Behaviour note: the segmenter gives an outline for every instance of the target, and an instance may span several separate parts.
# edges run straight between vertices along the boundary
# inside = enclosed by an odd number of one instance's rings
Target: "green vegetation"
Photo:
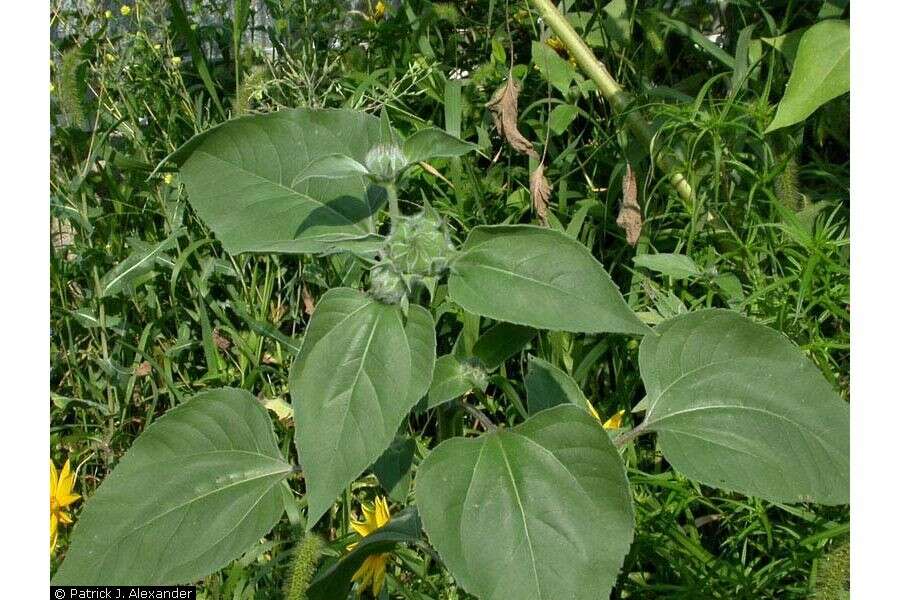
[[[546,13],[548,2],[161,1],[142,0],[126,5],[57,1],[51,8],[51,458],[58,466],[71,459],[82,500],[66,507],[75,525],[60,523],[50,569],[61,580],[133,576],[160,583],[198,581],[204,598],[341,598],[351,592],[351,576],[387,567],[378,598],[463,599],[565,573],[568,597],[659,598],[842,598],[849,578],[846,432],[840,431],[849,384],[849,131],[847,2],[568,1],[559,4],[582,48]],[[516,515],[489,501],[504,484],[513,498],[526,478],[513,468],[538,470],[560,504],[585,515],[574,542],[605,560],[596,577],[581,582],[579,567],[548,544],[499,573],[467,567],[464,536],[547,510],[519,501]],[[151,546],[156,565],[129,546],[104,556],[102,575],[89,551],[107,552],[109,539],[77,537],[95,527],[165,527],[135,519],[136,506],[165,506],[174,531],[193,523],[185,547]],[[679,359],[686,370],[716,369],[705,357],[733,353],[746,363],[692,389],[667,378],[667,348],[702,340]],[[577,495],[539,462],[575,439],[611,488],[576,470]],[[332,408],[368,402],[365,435],[334,438],[344,423],[312,401],[326,390]],[[670,418],[698,400],[698,391],[734,403],[698,422]],[[371,531],[356,521],[361,505],[385,495],[396,505]],[[783,420],[736,412],[763,396],[806,430],[799,436]],[[453,522],[453,489],[482,507],[477,521]],[[737,432],[756,443],[742,448],[759,460],[750,465],[722,451]],[[478,551],[506,560],[512,542],[497,532]],[[337,367],[353,359],[371,378],[362,386]],[[242,495],[199,494],[225,476]],[[597,438],[598,424],[621,412],[621,432]],[[234,518],[234,535],[214,539],[218,520]],[[508,459],[509,480],[490,470]],[[358,345],[359,330],[376,343]]]

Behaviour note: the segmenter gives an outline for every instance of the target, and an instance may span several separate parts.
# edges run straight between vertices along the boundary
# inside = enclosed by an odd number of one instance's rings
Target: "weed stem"
[[[632,132],[652,153],[654,132],[650,125],[637,110],[627,110],[632,99],[615,80],[603,64],[596,58],[591,50],[551,0],[531,0],[545,21],[553,30],[579,65],[597,86],[602,95],[609,101],[615,111],[624,115],[625,124]],[[681,198],[687,201],[692,199],[692,187],[682,173],[677,171],[673,160],[668,155],[661,153],[655,158]]]

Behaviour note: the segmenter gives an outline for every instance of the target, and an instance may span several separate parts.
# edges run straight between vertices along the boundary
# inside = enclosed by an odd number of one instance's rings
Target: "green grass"
[[[199,389],[223,385],[242,387],[267,400],[288,400],[287,371],[307,321],[304,294],[316,298],[332,286],[357,284],[363,274],[341,258],[228,256],[191,212],[177,177],[149,176],[155,164],[192,135],[233,114],[299,106],[387,107],[395,126],[407,131],[426,122],[458,130],[466,139],[486,143],[477,157],[441,166],[442,179],[426,173],[416,175],[403,208],[427,200],[446,216],[459,240],[476,224],[536,221],[528,205],[528,159],[500,146],[485,105],[507,74],[512,49],[522,87],[519,128],[548,158],[548,177],[554,185],[551,225],[564,227],[594,251],[635,309],[662,317],[703,306],[728,306],[782,331],[803,348],[845,398],[849,381],[849,146],[847,101],[836,99],[802,126],[764,137],[763,133],[788,72],[783,58],[766,45],[744,85],[731,87],[731,70],[685,36],[661,26],[655,12],[630,8],[619,23],[631,24],[630,39],[604,29],[607,47],[597,52],[659,129],[657,145],[674,150],[697,193],[691,203],[680,200],[596,94],[553,90],[529,62],[531,40],[540,39],[541,27],[524,2],[409,3],[376,22],[347,16],[339,2],[298,3],[269,0],[270,29],[254,28],[253,36],[276,49],[269,52],[247,43],[235,54],[224,2],[190,3],[192,23],[215,23],[180,29],[166,18],[165,2],[140,1],[128,17],[52,7],[53,49],[51,213],[55,219],[51,271],[51,455],[58,463],[69,457],[79,469],[79,493],[89,496],[147,424]],[[823,586],[823,574],[835,571],[826,552],[849,531],[847,508],[780,506],[700,486],[675,474],[644,439],[627,457],[635,492],[638,532],[613,598],[807,598]],[[634,344],[621,337],[542,333],[529,350],[572,373],[604,416],[634,405],[642,396]],[[280,598],[302,528],[286,519],[256,549],[200,586],[205,598]],[[727,52],[733,54],[739,30],[755,23],[757,36],[774,36],[813,22],[817,3],[734,3],[721,15],[717,3],[699,1],[668,15],[704,32],[720,27]],[[399,551],[387,583],[391,598],[466,598],[426,548]],[[478,402],[497,421],[516,423],[525,354],[508,362]],[[636,249],[629,247],[615,222],[626,161],[636,170],[645,231]],[[695,280],[672,280],[634,268],[633,254],[653,251],[688,253],[706,273]],[[118,292],[104,297],[105,277],[120,261],[175,234],[174,244]],[[377,491],[372,477],[359,481],[319,529],[332,553],[346,545],[348,509]],[[439,351],[489,325],[438,301]],[[558,133],[547,127],[550,110],[566,102],[578,109],[573,124]],[[207,52],[208,79],[189,50],[195,42]],[[292,455],[291,426],[277,425],[285,456]],[[578,1],[575,9],[600,13],[605,2]],[[293,480],[299,518],[304,505],[302,480]],[[63,529],[55,563],[64,555],[70,529]],[[461,84],[447,77],[455,68],[471,73]],[[462,415],[446,414],[447,426],[462,427]]]

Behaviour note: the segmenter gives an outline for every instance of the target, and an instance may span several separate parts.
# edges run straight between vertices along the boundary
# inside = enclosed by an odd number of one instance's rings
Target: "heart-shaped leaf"
[[[666,459],[680,472],[705,484],[778,502],[812,501],[827,504],[843,504],[849,502],[849,406],[835,392],[814,364],[781,334],[728,310],[708,309],[672,318],[656,328],[657,335],[645,336],[640,348],[640,369],[647,393],[645,427],[659,433],[658,443]]]
[[[481,226],[474,228],[463,246],[461,255],[453,262],[448,285],[450,298],[469,312],[499,320],[544,329],[580,332],[612,332],[643,335],[649,331],[628,306],[603,267],[582,244],[561,232],[527,225],[509,226]]]
[[[385,199],[384,189],[369,186],[367,177],[360,173],[347,173],[340,179],[311,178],[295,182],[297,176],[317,160],[327,156],[345,155],[359,163],[364,162],[367,151],[380,142],[379,120],[360,111],[295,109],[233,119],[194,137],[166,160],[179,164],[190,203],[229,252],[324,252],[352,240],[378,240],[371,227],[369,218]]]
[[[344,289],[323,295],[314,312],[308,336],[304,341],[297,368],[292,369],[290,386],[296,424],[295,440],[307,483],[309,511],[307,524],[311,528],[328,509],[338,494],[376,460],[392,442],[403,419],[419,398],[410,399],[411,361],[410,350],[399,306],[378,303],[360,292]],[[321,316],[326,322],[325,326],[315,323]]]
[[[202,392],[169,412],[145,430],[90,499],[80,515],[67,556],[53,580],[53,585],[153,585],[191,583],[221,568],[238,557],[272,529],[285,511],[279,484],[293,469],[281,456],[268,415],[260,403],[245,391],[226,388]]]
[[[565,405],[545,410],[510,430],[501,429],[473,439],[454,438],[442,443],[425,458],[417,474],[416,493],[425,532],[452,574],[464,589],[484,600],[556,600],[595,600],[608,596],[632,540],[634,521],[632,503],[623,461],[599,423],[579,407]]]

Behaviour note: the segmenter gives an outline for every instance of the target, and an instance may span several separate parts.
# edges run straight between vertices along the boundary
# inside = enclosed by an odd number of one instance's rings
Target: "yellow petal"
[[[71,516],[67,513],[63,511],[57,511],[57,516],[60,522],[64,524],[71,524],[72,520]]]
[[[379,528],[383,526],[389,522],[391,518],[387,500],[383,497],[380,496],[376,498],[375,505],[375,517],[376,527]]]
[[[372,591],[374,596],[378,597],[384,583],[386,572],[387,554],[383,554],[376,557],[376,563],[373,569]]]
[[[621,428],[622,424],[622,418],[625,412],[624,410],[620,410],[603,423],[603,429],[617,429]]]
[[[58,475],[57,470],[51,459],[50,459],[50,485],[51,495],[55,494],[57,486],[58,480]]]
[[[364,522],[358,521],[351,519],[350,524],[352,529],[362,537],[365,537],[370,534],[373,530],[370,526],[368,522]]]
[[[68,506],[72,504],[81,498],[80,494],[66,493],[67,494],[57,496],[56,500],[60,508]]]
[[[601,420],[599,413],[596,410],[590,403],[587,404],[590,413],[599,423]]]

